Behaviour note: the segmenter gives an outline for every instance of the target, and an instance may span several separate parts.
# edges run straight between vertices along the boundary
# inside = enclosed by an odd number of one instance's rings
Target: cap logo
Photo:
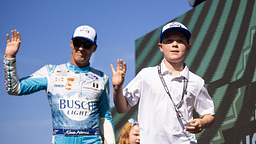
[[[89,30],[88,29],[84,27],[84,28],[80,30],[80,32],[83,31],[89,33]]]
[[[173,22],[175,23],[171,23],[169,26],[171,27],[169,28],[174,27],[180,27],[186,29],[188,29],[179,23]]]

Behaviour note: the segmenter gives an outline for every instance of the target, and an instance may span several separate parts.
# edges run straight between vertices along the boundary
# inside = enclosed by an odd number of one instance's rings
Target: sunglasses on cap
[[[93,43],[89,41],[87,41],[83,42],[76,38],[75,38],[73,39],[72,39],[74,47],[81,47],[81,46],[85,49],[90,49],[92,47]]]

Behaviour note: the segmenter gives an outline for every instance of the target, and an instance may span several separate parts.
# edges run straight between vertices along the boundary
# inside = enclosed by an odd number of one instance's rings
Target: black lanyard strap
[[[178,108],[182,105],[181,104],[183,101],[184,96],[187,92],[187,89],[188,81],[184,76],[184,82],[182,96],[181,100],[176,106],[172,98],[168,88],[164,79],[161,72],[161,64],[159,64],[158,67],[158,73],[161,81],[166,92],[170,98],[174,106],[175,110],[177,113],[179,117],[180,118],[184,121],[189,125],[189,124],[184,118],[182,114],[179,110]]]

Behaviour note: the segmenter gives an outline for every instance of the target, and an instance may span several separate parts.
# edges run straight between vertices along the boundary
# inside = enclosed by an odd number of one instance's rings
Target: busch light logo
[[[63,111],[64,114],[69,118],[76,121],[81,121],[87,119],[93,110],[94,108],[94,102],[89,102],[86,98],[86,96],[82,96],[80,92],[73,92],[66,94],[64,97],[59,99],[59,110]]]

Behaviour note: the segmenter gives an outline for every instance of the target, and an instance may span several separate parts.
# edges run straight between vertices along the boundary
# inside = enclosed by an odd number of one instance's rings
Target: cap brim
[[[183,28],[178,27],[174,27],[172,28],[166,29],[162,34],[161,32],[160,38],[160,42],[162,42],[162,37],[169,32],[174,31],[178,31],[183,32],[185,36],[188,40],[188,42],[191,36],[191,33],[187,30]]]
[[[74,36],[76,37],[72,37],[72,39],[77,38],[82,38],[87,40],[93,43],[94,44],[96,43],[90,39],[86,37],[80,36]]]

